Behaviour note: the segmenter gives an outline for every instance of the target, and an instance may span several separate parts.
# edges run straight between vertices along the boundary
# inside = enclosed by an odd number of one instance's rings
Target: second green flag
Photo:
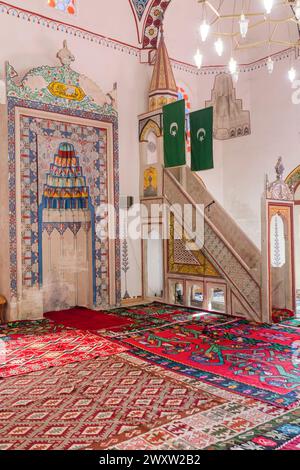
[[[190,114],[191,147],[191,167],[192,171],[200,171],[214,168],[213,155],[213,107],[210,107],[191,113]]]

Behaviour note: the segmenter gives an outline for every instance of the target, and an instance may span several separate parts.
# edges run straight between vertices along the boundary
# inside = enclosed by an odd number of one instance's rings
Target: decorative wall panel
[[[90,127],[64,123],[47,119],[42,119],[26,116],[21,116],[20,129],[22,137],[20,142],[21,148],[21,201],[22,223],[22,258],[27,261],[23,264],[23,285],[27,287],[34,287],[39,280],[42,285],[42,265],[39,253],[40,246],[39,239],[39,231],[50,230],[60,223],[60,219],[47,223],[43,220],[42,225],[42,212],[39,219],[39,209],[42,203],[42,198],[47,177],[54,158],[57,154],[61,142],[71,142],[76,150],[89,191],[92,213],[93,232],[95,233],[95,224],[100,223],[100,218],[95,213],[95,208],[107,202],[107,186],[106,149],[107,135],[105,130]],[[96,290],[93,299],[95,304],[107,303],[108,271],[107,263],[108,251],[108,243],[93,235],[93,242],[97,263],[97,268],[93,270],[93,284]],[[77,234],[79,221],[66,223],[64,229],[68,228]],[[60,230],[64,227],[60,224]]]
[[[12,66],[7,66],[9,203],[10,281],[10,299],[21,312],[20,316],[29,314],[18,306],[29,293],[34,291],[36,299],[42,293],[44,304],[39,301],[39,310],[45,310],[45,298],[49,298],[49,288],[43,282],[43,275],[48,272],[43,267],[43,256],[49,269],[49,262],[59,265],[48,253],[51,247],[58,253],[68,255],[68,262],[74,261],[73,267],[79,266],[78,259],[83,256],[87,263],[87,273],[80,289],[87,290],[86,295],[75,295],[73,303],[99,307],[118,304],[120,300],[120,250],[118,238],[119,228],[118,131],[116,105],[116,87],[107,95],[91,80],[71,69],[69,64],[75,59],[64,42],[64,47],[58,54],[62,67],[43,66],[30,71],[19,84],[15,79],[17,75]],[[113,221],[100,207],[108,202],[116,207],[116,216]],[[114,224],[116,240],[108,238],[108,228]],[[98,237],[97,228],[100,223],[107,233],[106,237]],[[62,306],[54,302],[57,308]]]
[[[220,278],[221,276],[210,262],[196,246],[194,250],[189,249],[187,245],[189,241],[186,233],[182,238],[176,237],[175,225],[178,225],[171,213],[170,220],[170,237],[168,243],[168,253],[169,273],[174,274],[196,275],[200,276],[215,277]]]

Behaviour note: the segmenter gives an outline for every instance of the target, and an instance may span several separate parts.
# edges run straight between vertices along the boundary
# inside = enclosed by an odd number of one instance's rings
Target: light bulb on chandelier
[[[244,38],[245,38],[247,34],[249,25],[249,19],[245,17],[245,16],[242,12],[239,23],[240,27],[240,33],[243,39]]]
[[[205,42],[208,36],[210,28],[210,25],[205,21],[207,20],[203,20],[202,25],[201,23],[200,30],[199,28],[201,38],[203,42]]]
[[[270,14],[272,10],[274,2],[274,0],[264,0],[264,6],[267,14]]]
[[[195,63],[198,69],[200,69],[202,65],[203,58],[202,54],[201,54],[199,49],[198,49],[196,54],[194,56]]]
[[[296,76],[296,71],[294,67],[292,66],[290,70],[288,71],[288,75],[289,79],[291,82],[292,84],[295,80]]]
[[[295,16],[298,21],[300,21],[300,0],[297,0],[294,10],[295,12]]]
[[[223,55],[224,49],[224,44],[221,38],[218,38],[217,42],[216,40],[215,43],[215,47],[217,54],[221,57]]]
[[[274,62],[271,56],[269,56],[267,60],[267,69],[269,74],[272,74],[274,69]]]
[[[229,70],[232,75],[236,74],[237,70],[237,63],[236,61],[232,56],[229,62]]]

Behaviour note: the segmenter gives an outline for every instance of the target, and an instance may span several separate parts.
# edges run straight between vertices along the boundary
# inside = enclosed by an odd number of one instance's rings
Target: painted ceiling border
[[[69,35],[93,42],[103,46],[110,47],[116,50],[127,53],[139,57],[140,49],[139,47],[108,37],[66,22],[48,17],[38,13],[34,12],[9,4],[10,3],[0,1],[0,13],[16,17],[31,23],[40,25],[52,30],[65,33]]]
[[[132,55],[140,59],[140,54],[143,49],[139,47],[114,39],[62,21],[53,19],[31,11],[0,1],[0,14],[6,14],[10,16],[16,17],[25,21],[42,26],[50,30],[57,31],[98,44],[102,46],[111,48],[118,51]],[[199,70],[195,65],[177,60],[171,58],[171,62],[174,69],[186,72],[197,76],[206,75],[213,75],[224,72],[228,72],[228,65],[212,66],[204,66]],[[239,72],[251,72],[266,67],[267,56],[248,64],[243,64],[239,66]],[[294,52],[294,48],[289,48],[272,55],[273,60],[276,62],[290,57]],[[159,2],[162,0],[153,0],[153,2]],[[152,8],[153,4],[149,7]]]

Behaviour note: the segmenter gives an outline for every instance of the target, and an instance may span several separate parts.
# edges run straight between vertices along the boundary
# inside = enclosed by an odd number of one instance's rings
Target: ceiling
[[[203,19],[202,5],[199,0],[100,0],[78,0],[78,15],[71,17],[47,6],[47,0],[27,0],[26,7],[31,11],[42,15],[46,18],[52,18],[63,23],[69,23],[73,25],[139,48],[154,49],[157,45],[161,20],[161,14],[164,13],[164,27],[166,41],[170,57],[176,60],[190,64],[194,64],[193,57],[198,47],[202,52],[204,66],[227,65],[232,52],[232,41],[229,35],[233,32],[237,33],[233,40],[234,58],[241,64],[248,64],[265,57],[270,53],[276,53],[287,48],[300,39],[297,22],[291,20],[293,14],[289,0],[274,0],[274,5],[271,16],[270,26],[264,12],[263,0],[208,0],[212,8],[206,7],[207,13],[207,20],[211,25],[210,33],[206,42],[202,42],[199,33],[199,27]],[[244,14],[250,17],[250,27],[246,39],[242,39],[239,33],[239,16],[244,6]],[[215,51],[214,44],[218,36],[218,32],[224,34],[225,50],[224,55],[220,58]],[[216,9],[222,15],[231,15],[235,11],[237,16],[234,20],[230,18],[219,21],[212,9]],[[272,38],[274,42],[269,50],[269,46],[264,42],[269,36],[269,27],[271,32],[275,29]],[[24,9],[24,0],[12,0],[13,5]],[[247,47],[257,42],[256,47]],[[261,13],[257,16],[250,16],[254,13]],[[280,19],[282,23],[275,24]],[[259,26],[254,27],[257,22]]]
[[[222,15],[231,15],[235,12],[238,16],[234,19],[228,17],[216,22],[218,16],[206,5],[207,22],[211,24],[210,34],[204,44],[199,36],[199,27],[203,19],[203,6],[196,0],[171,0],[165,14],[164,29],[170,56],[175,59],[189,63],[193,63],[193,57],[198,47],[203,55],[203,62],[204,66],[227,64],[232,53],[239,64],[243,64],[253,62],[269,55],[291,47],[291,44],[299,41],[299,32],[297,22],[291,20],[293,13],[288,1],[275,0],[273,9],[269,21],[264,8],[263,0],[210,0],[210,4]],[[249,29],[246,39],[242,39],[239,30],[239,16],[244,8],[245,16],[249,15]],[[220,34],[223,38],[225,45],[224,55],[220,58],[215,51],[214,43]],[[270,35],[272,39],[272,46],[268,45]],[[233,39],[230,34],[236,33]],[[256,13],[261,13],[256,16],[251,16]]]

